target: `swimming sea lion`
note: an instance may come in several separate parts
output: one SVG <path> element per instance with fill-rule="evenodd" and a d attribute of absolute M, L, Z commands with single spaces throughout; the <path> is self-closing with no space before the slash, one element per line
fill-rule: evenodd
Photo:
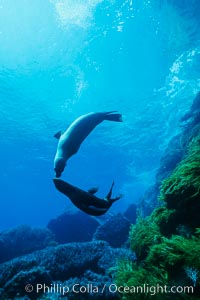
<path fill-rule="evenodd" d="M 81 144 L 84 140 L 96 126 L 105 120 L 113 121 L 118 122 L 122 122 L 122 118 L 121 114 L 116 114 L 118 113 L 112 114 L 116 111 L 111 111 L 109 112 L 90 113 L 81 116 L 74 121 L 67 129 L 64 133 L 59 132 L 54 136 L 59 139 L 57 150 L 54 160 L 54 168 L 56 177 L 60 177 L 66 165 L 68 159 L 73 155 L 79 150 Z"/>
<path fill-rule="evenodd" d="M 112 190 L 114 185 L 114 181 L 112 184 L 108 194 L 107 195 L 103 200 L 99 198 L 94 195 L 96 188 L 91 192 L 87 192 L 64 181 L 60 179 L 56 178 L 53 179 L 56 188 L 70 199 L 75 206 L 84 212 L 90 215 L 97 216 L 99 216 L 105 214 L 114 202 L 118 200 L 122 197 L 121 195 L 117 197 L 113 198 L 111 198 L 112 194 Z"/>

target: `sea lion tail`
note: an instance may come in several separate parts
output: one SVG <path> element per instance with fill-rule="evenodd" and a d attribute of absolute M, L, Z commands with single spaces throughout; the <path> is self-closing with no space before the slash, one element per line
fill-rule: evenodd
<path fill-rule="evenodd" d="M 112 112 L 107 112 L 105 116 L 105 120 L 118 122 L 122 122 L 122 115 L 120 114 L 110 114 L 116 111 L 110 111 Z"/>
<path fill-rule="evenodd" d="M 113 204 L 114 202 L 122 198 L 123 196 L 121 193 L 120 195 L 114 198 L 111 198 L 110 197 L 109 202 Z"/>

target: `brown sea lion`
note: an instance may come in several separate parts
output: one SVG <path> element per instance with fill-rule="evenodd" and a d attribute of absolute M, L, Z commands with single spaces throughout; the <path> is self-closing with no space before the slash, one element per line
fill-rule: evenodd
<path fill-rule="evenodd" d="M 112 111 L 108 112 L 89 113 L 81 116 L 74 121 L 67 129 L 64 133 L 59 132 L 54 136 L 59 139 L 56 154 L 54 160 L 54 164 L 55 176 L 59 178 L 64 170 L 68 159 L 73 155 L 76 154 L 84 140 L 96 126 L 105 120 L 118 122 L 122 122 L 122 118 L 121 114 L 113 113 L 116 111 Z"/>
<path fill-rule="evenodd" d="M 90 215 L 97 216 L 99 216 L 105 214 L 115 201 L 119 200 L 122 196 L 122 195 L 117 196 L 119 197 L 111 198 L 112 194 L 112 190 L 114 185 L 114 181 L 112 184 L 108 194 L 107 195 L 104 199 L 99 198 L 94 195 L 94 194 L 97 190 L 97 188 L 89 190 L 90 191 L 85 191 L 66 182 L 58 178 L 54 178 L 53 180 L 56 188 L 62 193 L 70 199 L 75 206 L 84 212 Z"/>

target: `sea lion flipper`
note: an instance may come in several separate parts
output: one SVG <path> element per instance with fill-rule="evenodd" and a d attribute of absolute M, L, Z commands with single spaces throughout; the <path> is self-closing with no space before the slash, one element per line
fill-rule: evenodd
<path fill-rule="evenodd" d="M 119 122 L 123 122 L 122 117 L 122 115 L 118 113 L 114 114 L 116 113 L 112 114 L 112 113 L 116 111 L 112 111 L 107 113 L 106 112 L 105 119 L 105 120 Z"/>
<path fill-rule="evenodd" d="M 62 131 L 58 131 L 54 136 L 55 138 L 59 140 L 62 134 Z"/>
<path fill-rule="evenodd" d="M 93 194 L 95 194 L 98 190 L 100 188 L 96 187 L 91 187 L 93 188 L 88 189 L 88 193 Z"/>
<path fill-rule="evenodd" d="M 111 203 L 113 203 L 118 200 L 122 198 L 123 196 L 123 194 L 120 194 L 120 195 L 114 198 L 110 198 L 109 201 Z"/>
<path fill-rule="evenodd" d="M 106 197 L 105 198 L 109 200 L 111 198 L 112 194 L 112 190 L 114 185 L 114 181 L 113 181 L 110 189 Z"/>

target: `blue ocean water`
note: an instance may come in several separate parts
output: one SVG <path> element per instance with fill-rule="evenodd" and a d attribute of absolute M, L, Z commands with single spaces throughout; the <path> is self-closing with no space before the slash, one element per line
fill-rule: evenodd
<path fill-rule="evenodd" d="M 200 5 L 197 0 L 118 0 L 42 0 L 29 1 L 25 0 L 0 0 L 0 149 L 1 153 L 0 158 L 1 173 L 0 190 L 1 205 L 0 214 L 0 230 L 21 224 L 38 225 L 46 225 L 48 221 L 63 212 L 75 209 L 71 202 L 56 190 L 52 181 L 54 175 L 53 164 L 57 143 L 53 136 L 58 130 L 65 130 L 68 125 L 80 115 L 90 112 L 117 110 L 123 115 L 123 123 L 104 122 L 95 129 L 83 144 L 78 154 L 71 158 L 62 178 L 86 190 L 93 186 L 99 186 L 99 196 L 105 195 L 114 179 L 115 183 L 114 193 L 124 193 L 123 199 L 113 205 L 111 212 L 124 211 L 130 203 L 137 203 L 144 192 L 154 181 L 155 172 L 159 165 L 160 158 L 169 140 L 179 129 L 179 119 L 189 108 L 196 93 L 200 87 L 200 37 L 199 22 Z"/>

